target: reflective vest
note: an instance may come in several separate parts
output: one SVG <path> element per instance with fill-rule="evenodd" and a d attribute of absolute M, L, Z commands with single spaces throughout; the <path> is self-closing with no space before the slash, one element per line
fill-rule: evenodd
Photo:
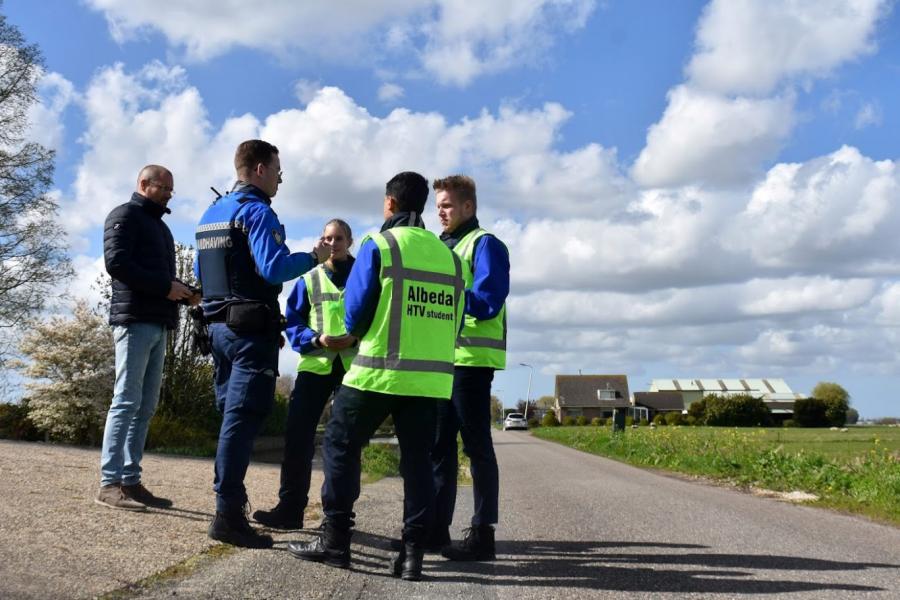
<path fill-rule="evenodd" d="M 381 292 L 371 325 L 360 341 L 358 353 L 343 381 L 343 385 L 367 391 L 396 395 L 450 399 L 454 370 L 454 346 L 464 310 L 464 264 L 436 236 L 427 230 L 415 227 L 396 227 L 371 236 L 379 251 L 381 264 L 379 276 Z"/>
<path fill-rule="evenodd" d="M 491 367 L 495 369 L 504 369 L 506 362 L 506 343 L 507 335 L 506 308 L 505 304 L 493 319 L 479 320 L 470 315 L 465 315 L 465 323 L 456 345 L 455 364 L 462 366 Z M 465 283 L 467 289 L 472 288 L 474 276 L 474 250 L 479 239 L 488 233 L 484 229 L 478 228 L 465 235 L 452 250 L 469 266 Z"/>
<path fill-rule="evenodd" d="M 309 317 L 308 321 L 310 328 L 322 335 L 337 336 L 346 334 L 344 322 L 345 311 L 343 291 L 337 288 L 325 272 L 324 265 L 320 265 L 303 275 L 307 295 L 310 305 Z M 318 348 L 301 355 L 297 368 L 298 372 L 309 372 L 325 375 L 331 373 L 333 362 L 339 355 L 346 372 L 357 352 L 356 348 L 348 348 L 338 352 L 322 348 Z"/>

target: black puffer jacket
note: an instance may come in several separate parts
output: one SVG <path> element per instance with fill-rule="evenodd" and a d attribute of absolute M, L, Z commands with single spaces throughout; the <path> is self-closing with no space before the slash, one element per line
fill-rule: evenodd
<path fill-rule="evenodd" d="M 177 304 L 166 297 L 176 276 L 174 242 L 170 230 L 162 220 L 162 216 L 171 211 L 135 192 L 130 201 L 113 209 L 106 219 L 104 230 L 104 254 L 106 270 L 112 276 L 112 291 L 109 322 L 112 326 L 140 322 L 164 323 L 170 329 L 174 328 L 178 317 Z"/>

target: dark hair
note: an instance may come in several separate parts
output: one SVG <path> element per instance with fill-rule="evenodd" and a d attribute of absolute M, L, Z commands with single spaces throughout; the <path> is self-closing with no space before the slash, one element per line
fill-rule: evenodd
<path fill-rule="evenodd" d="M 421 214 L 424 210 L 429 192 L 428 182 L 420 173 L 406 171 L 399 173 L 389 180 L 386 185 L 385 195 L 393 197 L 397 203 L 398 212 L 415 212 Z"/>
<path fill-rule="evenodd" d="M 323 232 L 329 225 L 336 225 L 341 228 L 348 239 L 352 240 L 352 232 L 351 228 L 348 223 L 343 220 L 338 218 L 334 218 L 327 222 L 323 228 Z"/>
<path fill-rule="evenodd" d="M 234 160 L 235 169 L 238 175 L 246 175 L 251 171 L 259 164 L 269 165 L 275 155 L 279 153 L 278 148 L 266 141 L 254 139 L 242 142 L 236 149 Z"/>
<path fill-rule="evenodd" d="M 473 206 L 477 207 L 476 186 L 475 182 L 471 177 L 464 175 L 453 175 L 440 179 L 435 179 L 433 183 L 433 189 L 436 191 L 447 191 L 460 201 L 472 200 Z"/>

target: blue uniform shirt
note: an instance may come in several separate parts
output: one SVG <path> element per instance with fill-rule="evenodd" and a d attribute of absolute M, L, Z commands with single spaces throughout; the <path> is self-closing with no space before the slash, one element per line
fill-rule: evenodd
<path fill-rule="evenodd" d="M 471 288 L 465 290 L 466 300 L 465 310 L 467 314 L 481 320 L 491 319 L 497 316 L 506 301 L 510 286 L 510 262 L 507 248 L 496 238 L 492 235 L 484 235 L 477 241 L 473 254 L 473 284 Z"/>
<path fill-rule="evenodd" d="M 207 314 L 215 312 L 227 303 L 236 299 L 257 299 L 271 301 L 273 292 L 276 302 L 281 283 L 298 277 L 315 266 L 318 262 L 314 254 L 305 252 L 291 253 L 285 243 L 285 231 L 277 216 L 270 206 L 271 201 L 266 194 L 254 186 L 238 182 L 232 192 L 214 202 L 204 214 L 198 226 L 198 250 L 194 264 L 195 274 L 204 286 L 204 309 Z M 226 256 L 231 251 L 240 252 L 235 246 L 218 242 L 229 235 L 233 240 L 235 235 L 244 236 L 252 262 L 253 273 L 230 273 L 226 282 L 224 262 L 231 262 L 232 270 L 241 262 L 229 261 Z M 201 252 L 212 252 L 221 258 L 212 260 L 220 273 L 207 274 L 209 281 L 204 283 L 199 258 Z M 266 290 L 258 290 L 254 288 L 265 287 L 266 282 L 271 287 Z M 252 285 L 253 277 L 257 277 L 258 286 Z M 235 290 L 237 284 L 242 286 L 244 290 Z M 222 293 L 225 286 L 229 289 L 227 293 Z M 271 286 L 278 286 L 274 291 Z M 258 292 L 263 297 L 256 297 Z"/>

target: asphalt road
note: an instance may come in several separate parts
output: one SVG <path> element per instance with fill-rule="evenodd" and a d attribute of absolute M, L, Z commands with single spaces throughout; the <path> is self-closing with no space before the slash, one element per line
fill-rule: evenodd
<path fill-rule="evenodd" d="M 188 579 L 147 590 L 144 598 L 479 598 L 599 598 L 734 597 L 757 596 L 795 598 L 900 598 L 900 530 L 854 517 L 796 505 L 637 469 L 532 438 L 525 432 L 495 432 L 495 443 L 501 467 L 501 521 L 497 535 L 498 561 L 490 563 L 453 563 L 429 554 L 425 566 L 427 579 L 414 584 L 390 578 L 388 540 L 400 530 L 401 480 L 391 478 L 365 487 L 359 501 L 352 570 L 340 570 L 293 559 L 279 540 L 274 551 L 242 551 L 202 569 Z M 471 489 L 461 487 L 455 533 L 456 537 L 471 515 Z M 310 532 L 297 532 L 296 539 L 310 539 Z"/>

